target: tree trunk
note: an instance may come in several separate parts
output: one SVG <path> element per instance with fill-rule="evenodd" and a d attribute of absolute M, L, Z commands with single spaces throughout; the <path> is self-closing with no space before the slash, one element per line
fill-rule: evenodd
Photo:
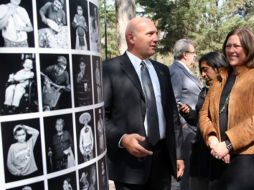
<path fill-rule="evenodd" d="M 134 17 L 135 17 L 136 13 L 136 11 L 135 0 L 115 0 L 116 11 L 117 17 L 117 33 L 118 49 L 121 54 L 125 51 L 126 51 L 127 47 L 125 37 L 125 31 L 128 21 Z"/>

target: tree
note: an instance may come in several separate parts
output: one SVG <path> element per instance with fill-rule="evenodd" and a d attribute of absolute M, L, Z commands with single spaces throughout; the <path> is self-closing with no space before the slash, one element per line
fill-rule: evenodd
<path fill-rule="evenodd" d="M 127 48 L 125 37 L 125 31 L 128 21 L 136 15 L 136 11 L 135 0 L 115 0 L 116 11 L 117 19 L 117 39 L 119 52 L 122 54 Z"/>
<path fill-rule="evenodd" d="M 114 57 L 118 55 L 119 55 L 117 42 L 116 40 L 117 36 L 116 27 L 116 14 L 115 7 L 112 5 L 107 5 L 107 6 L 105 10 L 104 7 L 104 0 L 100 0 L 99 3 L 100 24 L 101 40 L 101 54 L 104 61 L 105 57 L 105 46 L 106 48 L 105 39 L 105 35 L 107 35 L 107 50 L 108 58 Z M 105 11 L 106 10 L 106 21 L 105 18 Z M 106 32 L 105 29 L 105 23 L 106 25 Z"/>
<path fill-rule="evenodd" d="M 167 53 L 171 51 L 175 41 L 181 38 L 189 38 L 196 42 L 196 49 L 201 54 L 214 50 L 220 50 L 226 35 L 233 28 L 242 26 L 254 29 L 253 24 L 254 19 L 253 16 L 253 4 L 251 0 L 233 0 L 229 1 L 223 0 L 148 0 L 137 0 L 144 8 L 145 12 L 152 17 L 153 20 L 156 20 L 159 31 L 161 31 L 162 37 L 160 44 L 159 51 L 162 53 Z"/>

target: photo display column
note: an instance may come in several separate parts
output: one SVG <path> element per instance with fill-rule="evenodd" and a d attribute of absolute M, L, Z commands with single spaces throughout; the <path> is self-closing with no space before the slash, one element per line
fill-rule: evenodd
<path fill-rule="evenodd" d="M 98 0 L 1 0 L 0 6 L 0 124 L 0 190 L 108 190 L 108 180 L 106 164 L 106 151 L 102 83 L 102 63 L 100 55 L 100 41 Z"/>

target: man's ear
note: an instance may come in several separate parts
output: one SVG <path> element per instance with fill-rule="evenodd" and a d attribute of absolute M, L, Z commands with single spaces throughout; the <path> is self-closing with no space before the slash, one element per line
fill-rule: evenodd
<path fill-rule="evenodd" d="M 136 43 L 135 42 L 135 37 L 133 33 L 131 32 L 127 34 L 127 41 L 132 44 Z"/>
<path fill-rule="evenodd" d="M 185 52 L 183 52 L 182 57 L 181 55 L 182 59 L 186 60 L 187 56 L 187 53 Z"/>

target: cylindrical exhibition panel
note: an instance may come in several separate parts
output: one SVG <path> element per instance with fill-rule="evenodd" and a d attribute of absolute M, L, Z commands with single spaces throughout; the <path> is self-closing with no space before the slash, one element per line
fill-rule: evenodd
<path fill-rule="evenodd" d="M 108 190 L 106 159 L 106 155 L 102 90 L 102 68 L 100 54 L 98 0 L 1 0 L 0 5 L 0 122 L 0 190 Z"/>

